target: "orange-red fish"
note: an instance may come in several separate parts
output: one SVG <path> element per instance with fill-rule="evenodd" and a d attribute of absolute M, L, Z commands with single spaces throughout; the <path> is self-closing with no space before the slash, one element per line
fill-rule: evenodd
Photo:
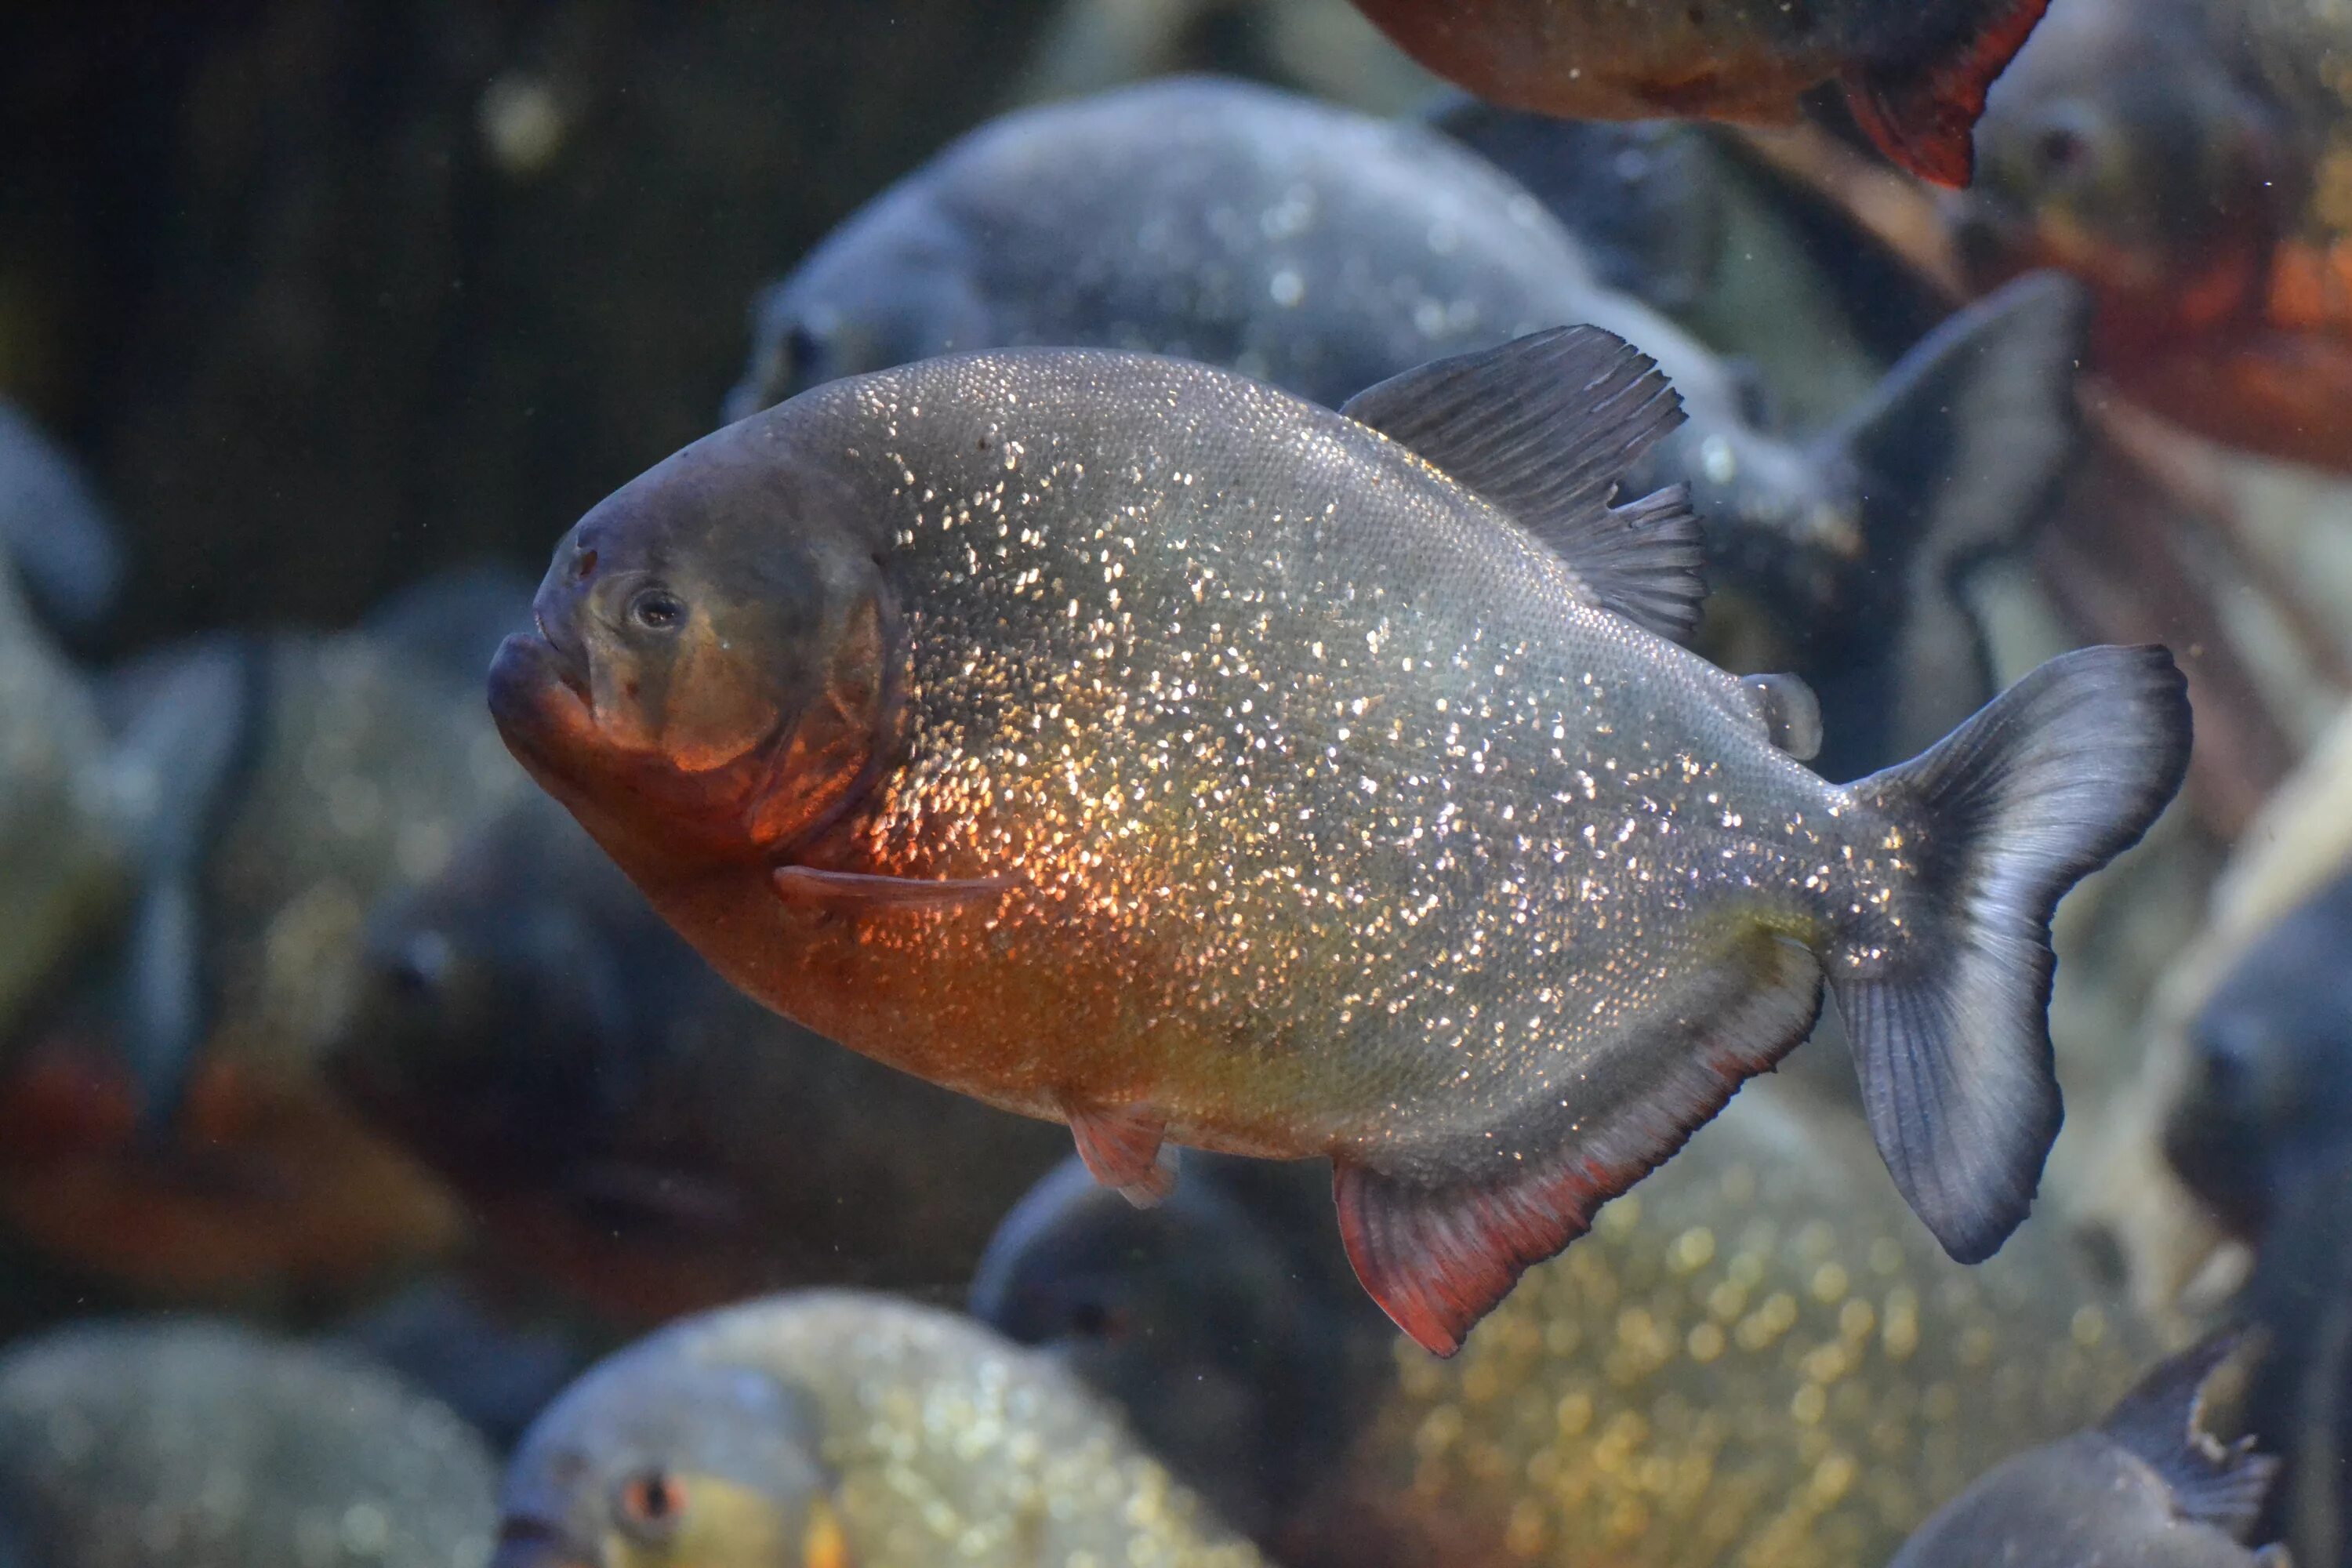
<path fill-rule="evenodd" d="M 1827 81 L 1841 83 L 1854 120 L 1889 158 L 1914 174 L 1947 185 L 1966 184 L 1973 169 L 1970 133 L 1990 87 L 2032 34 L 2049 0 L 1679 0 L 1674 4 L 1621 0 L 1356 0 L 1358 7 L 1422 64 L 1482 97 L 1510 107 L 1586 120 L 1696 117 L 1767 122 L 1792 119 L 1800 95 Z"/>
<path fill-rule="evenodd" d="M 2063 0 L 1993 92 L 1977 134 L 1981 178 L 1960 205 L 1959 247 L 1973 273 L 1989 283 L 2033 268 L 2062 267 L 2085 279 L 2096 298 L 2095 362 L 2133 398 L 2186 426 L 2233 447 L 2352 472 L 2352 11 L 2330 0 Z"/>
<path fill-rule="evenodd" d="M 540 633 L 508 639 L 491 670 L 491 705 L 510 746 L 707 958 L 752 996 L 871 1056 L 1007 1109 L 1068 1123 L 1097 1176 L 1145 1200 L 1170 1190 L 1175 1142 L 1263 1157 L 1329 1156 L 1349 1256 L 1372 1296 L 1423 1345 L 1449 1353 L 1529 1264 L 1552 1254 L 1811 1028 L 1827 983 L 1853 1039 L 1878 1142 L 1905 1194 L 1955 1256 L 1987 1257 L 2023 1217 L 2060 1116 L 2046 1027 L 2050 912 L 2068 887 L 2137 837 L 2179 785 L 2189 734 L 2180 675 L 2161 648 L 2093 648 L 2053 661 L 1916 760 L 1842 787 L 1802 767 L 1820 729 L 1811 696 L 1786 679 L 1733 677 L 1680 647 L 1696 614 L 1696 524 L 1674 491 L 1612 505 L 1617 477 L 1679 416 L 1655 367 L 1605 331 L 1570 327 L 1408 372 L 1328 412 L 1226 371 L 1118 351 L 1045 350 L 953 356 L 825 384 L 704 439 L 607 499 L 562 542 L 536 602 Z"/>

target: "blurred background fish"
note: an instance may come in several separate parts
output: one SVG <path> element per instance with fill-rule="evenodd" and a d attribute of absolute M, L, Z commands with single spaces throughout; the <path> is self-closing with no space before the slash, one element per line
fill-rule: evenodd
<path fill-rule="evenodd" d="M 467 820 L 527 787 L 491 731 L 473 689 L 488 647 L 527 616 L 525 596 L 480 577 L 463 575 L 413 589 L 370 626 L 332 636 L 214 637 L 150 653 L 110 672 L 107 700 L 132 714 L 161 710 L 149 788 L 171 805 L 172 834 L 139 868 L 147 886 L 0 1087 L 0 1210 L 23 1233 L 65 1258 L 144 1287 L 225 1300 L 359 1289 L 452 1244 L 459 1225 L 447 1195 L 411 1162 L 368 1133 L 319 1076 L 319 1059 L 359 982 L 363 917 L 377 895 L 441 870 Z"/>
<path fill-rule="evenodd" d="M 1995 1561 L 2025 1568 L 2115 1561 L 2200 1568 L 2253 1565 L 2284 1568 L 2289 1559 L 2282 1547 L 2246 1547 L 2276 1471 L 2276 1460 L 2252 1451 L 2254 1438 L 2223 1445 L 2202 1426 L 2204 1385 L 2239 1342 L 2223 1334 L 2157 1365 L 2097 1426 L 2019 1456 L 1996 1468 L 1929 1520 L 1893 1559 L 1892 1568 L 1953 1568 Z"/>
<path fill-rule="evenodd" d="M 331 1070 L 372 1116 L 447 1175 L 507 1250 L 521 1252 L 626 1321 L 646 1322 L 789 1284 L 825 1281 L 958 1295 L 993 1223 L 1066 1149 L 1056 1130 L 955 1097 L 842 1050 L 744 998 L 677 937 L 562 809 L 536 793 L 500 810 L 462 843 L 437 878 L 390 896 L 370 920 L 360 990 L 330 1057 Z"/>
<path fill-rule="evenodd" d="M 1066 1173 L 1048 1179 L 1006 1221 L 975 1279 L 971 1310 L 1015 1338 L 1049 1351 L 1115 1398 L 1169 1462 L 1290 1564 L 1540 1563 L 1825 1564 L 1885 1561 L 1932 1507 L 2008 1453 L 2089 1421 L 2126 1384 L 2147 1344 L 2124 1300 L 2100 1287 L 2055 1235 L 2029 1226 L 1989 1265 L 1964 1269 L 1941 1255 L 1885 1185 L 1854 1110 L 1808 1088 L 1775 1080 L 1752 1085 L 1647 1183 L 1602 1209 L 1590 1236 L 1533 1271 L 1450 1363 L 1413 1353 L 1349 1307 L 1351 1279 L 1319 1213 L 1319 1180 L 1303 1168 L 1198 1162 L 1168 1212 L 1136 1211 Z M 1235 1434 L 1279 1435 L 1283 1454 L 1271 1458 Z"/>
<path fill-rule="evenodd" d="M 1174 1568 L 1249 1568 L 1261 1561 L 1128 1436 L 1116 1416 L 1060 1369 L 956 1315 L 855 1292 L 821 1291 L 758 1300 L 679 1322 L 599 1364 L 550 1406 L 522 1440 L 502 1485 L 498 1568 L 687 1562 L 719 1568 L 891 1568 L 952 1560 L 994 1568 L 1048 1562 L 1153 1563 Z"/>
<path fill-rule="evenodd" d="M 265 1563 L 436 1568 L 488 1563 L 495 1523 L 493 1461 L 478 1439 L 449 1411 L 364 1363 L 228 1324 L 200 1320 L 133 1320 L 74 1326 L 9 1348 L 0 1358 L 0 1514 L 23 1568 L 239 1568 Z"/>
<path fill-rule="evenodd" d="M 2097 294 L 2096 362 L 2130 396 L 2221 442 L 2345 471 L 2352 458 L 2352 204 L 2344 181 L 2352 142 L 2352 15 L 2326 0 L 2063 0 L 1993 92 L 1979 133 L 1985 177 L 1960 205 L 1960 257 L 1978 277 L 2001 278 L 2024 266 L 2062 266 L 2082 276 Z"/>

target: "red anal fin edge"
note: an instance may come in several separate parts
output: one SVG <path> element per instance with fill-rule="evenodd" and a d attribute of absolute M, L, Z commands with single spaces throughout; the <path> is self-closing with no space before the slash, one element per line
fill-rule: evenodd
<path fill-rule="evenodd" d="M 1557 1253 L 1587 1231 L 1598 1206 L 1644 1172 L 1636 1171 L 1617 1181 L 1598 1171 L 1567 1170 L 1551 1180 L 1497 1187 L 1417 1190 L 1346 1160 L 1334 1160 L 1334 1197 L 1343 1246 L 1361 1285 L 1403 1333 L 1434 1355 L 1450 1358 L 1461 1349 L 1470 1329 L 1507 1295 L 1526 1268 Z"/>
<path fill-rule="evenodd" d="M 1658 1044 L 1677 1053 L 1644 1092 L 1566 1131 L 1553 1145 L 1455 1180 L 1417 1184 L 1382 1173 L 1345 1155 L 1334 1156 L 1334 1200 L 1344 1247 L 1362 1286 L 1402 1331 L 1429 1352 L 1444 1358 L 1458 1352 L 1471 1329 L 1507 1295 L 1527 1268 L 1553 1257 L 1588 1231 L 1598 1209 L 1671 1158 L 1696 1130 L 1718 1113 L 1746 1079 L 1770 1068 L 1810 1033 L 1822 1007 L 1822 975 L 1812 954 L 1792 941 L 1759 933 L 1757 948 L 1728 959 L 1725 984 L 1703 1009 L 1656 1025 Z"/>
<path fill-rule="evenodd" d="M 2046 11 L 2050 0 L 2008 0 L 1951 58 L 1926 68 L 1891 72 L 1863 67 L 1850 68 L 1840 77 L 1853 120 L 1879 149 L 1900 167 L 1927 181 L 1953 188 L 1966 187 L 1974 174 L 1973 128 L 1983 110 L 1990 86 L 2023 47 Z"/>
<path fill-rule="evenodd" d="M 1164 1142 L 1165 1121 L 1159 1114 L 1142 1106 L 1114 1110 L 1073 1111 L 1067 1119 L 1081 1162 L 1098 1183 L 1116 1189 L 1139 1208 L 1152 1206 L 1173 1194 L 1178 1173 L 1176 1150 Z"/>
<path fill-rule="evenodd" d="M 997 898 L 1021 885 L 1015 878 L 929 879 L 824 870 L 798 866 L 783 866 L 772 872 L 772 885 L 779 897 L 788 901 L 904 908 L 949 907 Z"/>

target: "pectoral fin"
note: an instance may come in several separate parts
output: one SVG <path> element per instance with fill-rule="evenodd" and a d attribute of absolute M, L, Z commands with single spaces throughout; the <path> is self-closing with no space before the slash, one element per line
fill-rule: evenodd
<path fill-rule="evenodd" d="M 799 866 L 784 866 L 773 870 L 771 881 L 778 896 L 788 902 L 825 904 L 852 908 L 884 909 L 942 908 L 985 902 L 999 897 L 1020 884 L 1015 877 L 929 879 L 825 870 Z"/>
<path fill-rule="evenodd" d="M 1080 1159 L 1097 1182 L 1116 1189 L 1138 1207 L 1151 1207 L 1173 1193 L 1178 1174 L 1177 1151 L 1164 1142 L 1165 1120 L 1148 1108 L 1130 1107 L 1116 1110 L 1071 1112 L 1069 1121 Z"/>

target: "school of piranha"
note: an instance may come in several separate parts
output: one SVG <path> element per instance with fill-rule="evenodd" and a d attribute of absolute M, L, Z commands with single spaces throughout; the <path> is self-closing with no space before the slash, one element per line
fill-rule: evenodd
<path fill-rule="evenodd" d="M 292 7 L 24 27 L 26 131 L 0 153 L 0 1568 L 2352 1568 L 2352 5 L 2337 0 L 1097 0 L 637 8 L 557 2 L 505 15 Z"/>

